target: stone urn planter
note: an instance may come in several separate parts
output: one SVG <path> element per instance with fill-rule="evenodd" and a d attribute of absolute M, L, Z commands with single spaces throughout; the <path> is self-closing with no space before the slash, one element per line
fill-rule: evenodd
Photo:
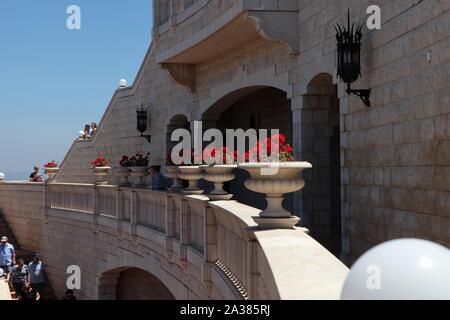
<path fill-rule="evenodd" d="M 166 166 L 164 169 L 164 176 L 172 180 L 173 182 L 172 186 L 168 190 L 175 191 L 179 190 L 183 188 L 182 180 L 179 177 L 180 172 L 179 171 L 178 167 L 174 166 Z"/>
<path fill-rule="evenodd" d="M 148 174 L 147 172 L 149 167 L 145 166 L 141 166 L 143 167 L 130 167 L 131 171 L 131 175 L 134 179 L 134 182 L 132 186 L 134 188 L 145 188 L 146 186 L 146 180 L 145 180 Z"/>
<path fill-rule="evenodd" d="M 189 185 L 187 188 L 181 190 L 184 194 L 193 195 L 198 195 L 203 194 L 204 191 L 202 189 L 198 188 L 198 181 L 203 178 L 202 169 L 198 166 L 179 166 L 178 168 L 180 173 L 179 174 L 179 178 L 188 181 Z"/>
<path fill-rule="evenodd" d="M 44 168 L 44 174 L 47 175 L 48 179 L 47 178 L 46 182 L 50 182 L 54 180 L 54 179 L 58 173 L 59 172 L 59 168 L 57 167 L 47 167 L 49 168 Z"/>
<path fill-rule="evenodd" d="M 223 188 L 224 183 L 233 180 L 235 177 L 233 170 L 237 168 L 237 165 L 216 165 L 212 166 L 204 165 L 200 166 L 204 172 L 203 179 L 214 183 L 214 190 L 209 193 L 208 196 L 211 201 L 225 200 L 229 200 L 234 196 L 226 192 Z"/>
<path fill-rule="evenodd" d="M 128 167 L 118 167 L 116 168 L 115 169 L 115 174 L 118 178 L 119 176 L 119 187 L 129 187 L 130 185 L 129 178 L 131 171 Z"/>
<path fill-rule="evenodd" d="M 104 166 L 102 167 L 95 167 L 93 168 L 94 174 L 96 178 L 96 185 L 104 185 L 108 184 L 108 181 L 106 180 L 109 173 L 109 171 L 111 168 L 112 167 Z"/>
<path fill-rule="evenodd" d="M 300 220 L 297 216 L 291 215 L 293 214 L 282 207 L 282 203 L 285 194 L 294 192 L 300 190 L 304 187 L 305 183 L 299 176 L 303 170 L 312 168 L 311 164 L 307 162 L 290 162 L 268 163 L 242 163 L 238 167 L 250 173 L 250 179 L 245 181 L 246 188 L 254 192 L 266 194 L 266 198 L 268 205 L 266 209 L 261 212 L 259 217 L 253 218 L 261 229 L 292 229 Z"/>

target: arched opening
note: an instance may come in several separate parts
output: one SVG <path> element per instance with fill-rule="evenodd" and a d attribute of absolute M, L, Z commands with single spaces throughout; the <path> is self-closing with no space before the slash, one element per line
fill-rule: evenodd
<path fill-rule="evenodd" d="M 288 143 L 293 144 L 291 101 L 287 97 L 286 92 L 280 90 L 272 87 L 256 86 L 241 89 L 233 92 L 222 98 L 212 106 L 203 114 L 202 118 L 207 128 L 215 127 L 221 130 L 225 136 L 226 129 L 241 129 L 245 130 L 252 129 L 278 129 L 281 133 L 285 135 Z M 267 204 L 263 195 L 252 192 L 245 188 L 244 183 L 248 176 L 246 172 L 240 170 L 236 170 L 236 179 L 228 183 L 225 187 L 230 193 L 235 194 L 233 199 L 240 202 L 257 208 L 264 209 Z M 287 209 L 293 210 L 293 203 L 292 196 L 288 196 L 284 204 Z"/>
<path fill-rule="evenodd" d="M 328 74 L 319 74 L 308 84 L 307 93 L 303 98 L 303 108 L 301 112 L 301 147 L 302 159 L 313 164 L 313 169 L 305 172 L 304 177 L 306 185 L 302 192 L 302 202 L 303 222 L 311 231 L 311 235 L 334 254 L 338 256 L 341 250 L 341 206 L 340 183 L 340 122 L 339 101 L 337 93 L 337 85 L 333 84 L 332 76 Z"/>
<path fill-rule="evenodd" d="M 137 268 L 123 268 L 107 272 L 102 274 L 100 281 L 98 292 L 99 300 L 175 300 L 174 296 L 164 284 L 160 280 L 150 273 Z"/>
<path fill-rule="evenodd" d="M 178 142 L 172 142 L 171 139 L 172 134 L 175 130 L 179 129 L 183 129 L 190 130 L 190 124 L 187 117 L 185 115 L 179 114 L 171 118 L 168 125 L 167 124 L 166 137 L 166 151 L 169 152 L 169 150 Z"/>

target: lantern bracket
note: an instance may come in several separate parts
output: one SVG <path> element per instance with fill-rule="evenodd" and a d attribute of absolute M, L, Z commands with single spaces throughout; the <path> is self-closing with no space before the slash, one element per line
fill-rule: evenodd
<path fill-rule="evenodd" d="M 150 144 L 151 142 L 151 135 L 144 135 L 142 132 L 140 137 L 142 137 L 146 139 Z"/>
<path fill-rule="evenodd" d="M 338 24 L 334 26 L 336 31 L 337 49 L 337 75 L 343 82 L 347 84 L 347 88 L 346 90 L 347 94 L 355 94 L 360 98 L 367 107 L 371 107 L 370 97 L 371 93 L 371 89 L 352 89 L 351 86 L 361 75 L 361 41 L 363 36 L 362 31 L 364 24 L 358 26 L 351 22 L 350 15 L 350 10 L 348 10 L 348 16 L 347 27 L 342 27 Z"/>
<path fill-rule="evenodd" d="M 347 91 L 346 89 L 347 94 L 354 94 L 358 96 L 364 103 L 367 107 L 371 107 L 370 97 L 371 93 L 371 89 L 352 89 L 350 83 L 348 83 L 347 86 Z"/>
<path fill-rule="evenodd" d="M 148 119 L 147 115 L 148 115 L 147 111 L 144 107 L 144 105 L 142 101 L 141 103 L 141 107 L 136 110 L 137 118 L 137 129 L 139 133 L 140 131 L 140 137 L 142 137 L 146 139 L 150 144 L 151 142 L 151 135 L 145 135 L 144 132 L 147 131 L 147 123 Z"/>

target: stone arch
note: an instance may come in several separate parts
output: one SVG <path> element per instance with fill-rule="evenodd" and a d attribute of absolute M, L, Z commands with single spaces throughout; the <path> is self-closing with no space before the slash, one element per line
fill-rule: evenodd
<path fill-rule="evenodd" d="M 201 116 L 203 123 L 203 129 L 214 128 L 219 128 L 224 134 L 227 129 L 243 129 L 244 131 L 250 129 L 279 129 L 281 133 L 285 135 L 288 143 L 293 144 L 293 130 L 291 100 L 288 93 L 276 87 L 258 85 L 256 86 L 244 87 L 226 94 L 205 110 Z M 244 182 L 248 175 L 247 173 L 237 169 L 236 174 L 236 179 L 226 184 L 225 188 L 234 195 L 234 199 L 245 204 L 262 209 L 266 208 L 266 202 L 263 195 L 251 192 L 244 187 Z M 291 194 L 285 201 L 285 207 L 293 211 L 293 198 Z"/>
<path fill-rule="evenodd" d="M 292 87 L 290 72 L 279 74 L 276 71 L 276 66 L 272 66 L 264 70 L 250 74 L 243 69 L 236 72 L 232 80 L 230 81 L 214 87 L 209 93 L 208 98 L 200 101 L 199 115 L 203 115 L 215 105 L 227 97 L 237 94 L 243 90 L 252 90 L 252 88 L 265 87 L 270 87 L 278 89 L 285 92 L 288 99 L 292 99 L 293 95 L 293 85 Z"/>
<path fill-rule="evenodd" d="M 189 120 L 187 116 L 183 114 L 177 114 L 170 119 L 169 122 L 166 127 L 166 149 L 167 153 L 176 143 L 171 141 L 171 137 L 173 132 L 178 129 L 185 129 L 190 130 L 190 124 Z"/>
<path fill-rule="evenodd" d="M 99 280 L 98 295 L 99 300 L 174 300 L 175 297 L 163 282 L 151 273 L 140 268 L 128 267 L 122 267 L 102 273 Z"/>
<path fill-rule="evenodd" d="M 338 89 L 330 73 L 319 73 L 313 77 L 307 86 L 306 92 L 303 96 L 303 106 L 300 117 L 300 142 L 302 159 L 312 163 L 314 169 L 304 172 L 304 178 L 307 184 L 302 191 L 301 206 L 305 226 L 311 229 L 311 235 L 315 238 L 330 251 L 338 256 L 341 249 L 341 201 L 340 178 L 340 117 Z"/>
<path fill-rule="evenodd" d="M 129 269 L 140 269 L 152 275 L 161 281 L 164 285 L 177 300 L 186 300 L 188 297 L 188 289 L 183 282 L 161 267 L 161 261 L 155 257 L 147 255 L 138 255 L 123 249 L 119 248 L 115 254 L 107 254 L 106 262 L 99 270 L 97 274 L 98 279 L 98 297 L 101 298 L 104 283 L 108 283 L 108 281 L 114 281 L 111 279 L 117 278 L 118 273 L 119 272 Z M 111 286 L 108 287 L 111 289 L 106 289 L 112 291 Z"/>

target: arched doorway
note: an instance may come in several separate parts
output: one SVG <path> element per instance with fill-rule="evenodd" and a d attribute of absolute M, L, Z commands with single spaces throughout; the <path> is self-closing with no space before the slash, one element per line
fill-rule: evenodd
<path fill-rule="evenodd" d="M 255 86 L 241 89 L 233 92 L 227 95 L 218 101 L 205 112 L 202 116 L 202 120 L 207 123 L 208 128 L 215 127 L 221 130 L 225 134 L 226 129 L 243 129 L 244 131 L 250 129 L 278 129 L 282 134 L 286 136 L 287 143 L 293 144 L 291 101 L 287 97 L 286 92 L 273 87 Z M 225 187 L 231 193 L 235 195 L 233 199 L 240 202 L 257 208 L 264 209 L 267 204 L 263 195 L 252 192 L 244 187 L 244 182 L 248 177 L 248 173 L 237 169 L 236 174 L 236 179 L 228 183 Z M 287 209 L 293 210 L 293 200 L 292 195 L 287 197 L 284 204 Z"/>
<path fill-rule="evenodd" d="M 171 139 L 172 134 L 175 130 L 179 129 L 183 129 L 190 130 L 190 124 L 187 117 L 185 115 L 179 114 L 171 118 L 168 125 L 167 124 L 166 137 L 166 151 L 169 152 L 169 150 L 178 142 L 172 142 Z"/>
<path fill-rule="evenodd" d="M 98 292 L 99 300 L 173 300 L 175 299 L 173 295 L 169 290 L 160 280 L 150 273 L 137 268 L 121 268 L 101 274 L 100 282 Z"/>
<path fill-rule="evenodd" d="M 316 76 L 308 83 L 307 93 L 303 98 L 303 108 L 301 112 L 301 146 L 302 160 L 312 163 L 313 169 L 305 172 L 304 177 L 306 185 L 302 192 L 302 202 L 303 222 L 306 227 L 310 228 L 311 234 L 315 238 L 330 251 L 338 256 L 341 250 L 341 206 L 340 183 L 340 122 L 339 101 L 337 93 L 337 85 L 333 84 L 332 75 L 323 73 Z"/>

